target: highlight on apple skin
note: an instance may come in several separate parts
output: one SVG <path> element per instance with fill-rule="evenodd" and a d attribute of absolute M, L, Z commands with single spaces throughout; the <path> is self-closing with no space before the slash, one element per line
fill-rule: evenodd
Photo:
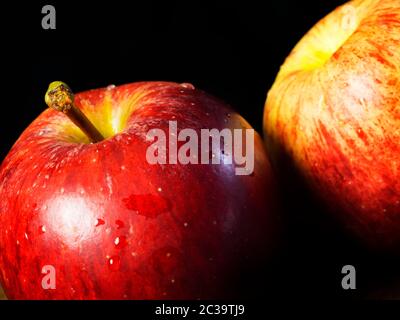
<path fill-rule="evenodd" d="M 252 271 L 251 264 L 264 259 L 262 255 L 273 244 L 274 186 L 269 162 L 262 139 L 256 133 L 254 144 L 254 174 L 244 176 L 236 175 L 234 165 L 150 165 L 146 160 L 146 149 L 151 142 L 146 140 L 146 132 L 153 128 L 167 129 L 169 120 L 176 120 L 179 128 L 191 128 L 198 131 L 202 128 L 231 129 L 251 128 L 248 123 L 223 102 L 189 85 L 163 82 L 141 82 L 116 87 L 112 86 L 80 93 L 75 96 L 75 104 L 93 123 L 105 139 L 96 143 L 89 143 L 88 137 L 62 113 L 47 109 L 24 131 L 0 167 L 0 280 L 9 299 L 196 299 L 229 298 L 238 294 L 236 284 L 243 265 Z M 42 286 L 43 270 L 47 266 L 53 266 L 56 272 L 56 288 L 44 290 Z"/>
<path fill-rule="evenodd" d="M 344 228 L 368 247 L 380 250 L 398 250 L 400 243 L 400 2 L 396 0 L 356 0 L 339 7 L 315 25 L 299 42 L 284 62 L 266 100 L 264 116 L 264 134 L 274 162 L 284 154 L 307 181 L 316 195 L 337 215 Z"/>

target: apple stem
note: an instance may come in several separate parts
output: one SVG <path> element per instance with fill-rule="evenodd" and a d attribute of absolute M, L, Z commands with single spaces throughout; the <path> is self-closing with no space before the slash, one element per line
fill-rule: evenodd
<path fill-rule="evenodd" d="M 64 113 L 72 122 L 82 130 L 85 135 L 89 138 L 92 143 L 101 142 L 99 141 L 105 140 L 103 136 L 81 110 L 75 106 L 74 101 L 74 95 L 69 86 L 64 83 L 60 81 L 55 81 L 50 84 L 48 89 L 45 95 L 45 101 L 47 105 L 51 108 Z"/>

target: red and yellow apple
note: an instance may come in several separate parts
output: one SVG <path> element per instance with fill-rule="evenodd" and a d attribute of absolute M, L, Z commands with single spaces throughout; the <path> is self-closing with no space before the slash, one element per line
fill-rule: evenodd
<path fill-rule="evenodd" d="M 191 128 L 198 131 L 202 128 L 233 129 L 250 128 L 249 124 L 225 104 L 190 85 L 161 82 L 143 82 L 82 92 L 76 95 L 75 103 L 106 139 L 96 143 L 89 143 L 87 136 L 63 114 L 51 109 L 44 111 L 22 134 L 2 164 L 0 171 L 0 279 L 7 296 L 12 299 L 164 299 L 227 298 L 234 294 L 236 279 L 230 278 L 255 254 L 270 245 L 269 221 L 273 214 L 273 187 L 270 167 L 262 140 L 256 134 L 254 144 L 254 175 L 235 175 L 234 165 L 182 165 L 151 165 L 146 159 L 146 150 L 152 142 L 146 139 L 146 133 L 153 128 L 168 129 L 168 121 L 176 120 L 179 128 Z M 56 273 L 56 289 L 42 289 L 43 266 L 54 266 Z"/>
<path fill-rule="evenodd" d="M 304 36 L 284 62 L 267 98 L 264 115 L 264 132 L 268 146 L 275 161 L 284 155 L 309 182 L 316 194 L 334 211 L 347 229 L 371 246 L 380 249 L 400 246 L 400 0 L 354 0 L 338 8 L 319 22 Z"/>

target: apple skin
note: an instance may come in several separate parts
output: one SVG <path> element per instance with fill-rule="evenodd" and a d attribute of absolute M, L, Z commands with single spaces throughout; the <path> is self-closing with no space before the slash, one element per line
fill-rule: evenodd
<path fill-rule="evenodd" d="M 331 212 L 333 217 L 356 239 L 367 248 L 382 251 L 399 252 L 400 238 L 400 47 L 400 2 L 396 0 L 369 0 L 365 1 L 353 1 L 335 10 L 312 28 L 296 46 L 286 60 L 268 94 L 264 115 L 264 132 L 272 163 L 282 170 L 287 166 L 294 167 L 313 192 Z M 279 159 L 290 159 L 285 166 Z"/>
<path fill-rule="evenodd" d="M 273 222 L 275 213 L 273 178 L 263 142 L 256 133 L 254 173 L 248 176 L 236 176 L 233 165 L 150 165 L 146 160 L 146 149 L 153 141 L 146 141 L 146 133 L 152 128 L 159 128 L 168 132 L 168 120 L 178 121 L 178 129 L 191 128 L 199 132 L 200 128 L 250 128 L 248 123 L 224 103 L 189 85 L 163 82 L 143 82 L 88 91 L 77 94 L 75 100 L 77 107 L 83 110 L 107 139 L 95 144 L 82 143 L 86 137 L 62 114 L 48 108 L 24 131 L 2 164 L 0 175 L 0 278 L 5 292 L 10 299 L 198 299 L 229 298 L 235 296 L 235 277 L 243 265 L 257 260 L 257 256 L 273 245 Z M 43 290 L 41 284 L 44 276 L 41 271 L 46 264 L 56 268 L 56 290 Z M 120 133 L 113 133 L 110 123 L 123 129 Z"/>

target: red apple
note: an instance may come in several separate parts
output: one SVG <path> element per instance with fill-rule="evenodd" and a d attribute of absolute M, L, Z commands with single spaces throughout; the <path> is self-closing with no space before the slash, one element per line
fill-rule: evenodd
<path fill-rule="evenodd" d="M 338 8 L 314 26 L 295 47 L 284 63 L 267 97 L 264 116 L 264 132 L 274 158 L 288 157 L 302 175 L 307 178 L 315 192 L 337 215 L 344 226 L 365 243 L 377 249 L 397 248 L 400 243 L 400 0 L 355 0 Z"/>
<path fill-rule="evenodd" d="M 93 123 L 104 137 L 103 141 L 93 143 L 62 113 L 48 108 L 27 128 L 15 144 L 0 168 L 0 279 L 7 296 L 12 299 L 169 299 L 222 298 L 231 297 L 238 279 L 232 278 L 256 254 L 271 245 L 270 223 L 274 208 L 270 166 L 260 137 L 256 134 L 254 144 L 255 161 L 253 175 L 235 175 L 235 165 L 227 164 L 216 165 L 150 164 L 146 159 L 146 149 L 154 142 L 146 140 L 146 133 L 153 128 L 160 128 L 168 132 L 168 121 L 177 121 L 178 129 L 191 128 L 199 132 L 200 128 L 235 129 L 250 128 L 249 124 L 225 104 L 190 85 L 161 82 L 143 82 L 82 92 L 76 95 L 75 104 Z M 42 272 L 44 266 L 53 266 L 56 274 L 56 289 L 43 289 L 41 284 L 45 276 Z"/>

